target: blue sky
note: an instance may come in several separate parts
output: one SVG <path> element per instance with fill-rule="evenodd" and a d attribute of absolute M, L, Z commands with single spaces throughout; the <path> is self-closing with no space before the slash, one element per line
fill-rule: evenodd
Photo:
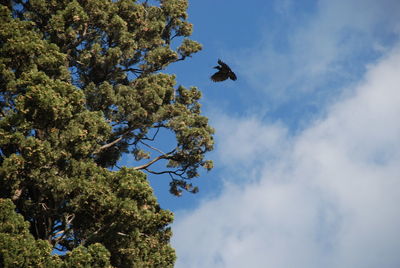
<path fill-rule="evenodd" d="M 178 259 L 176 267 L 312 267 L 400 267 L 400 230 L 400 213 L 397 207 L 400 198 L 400 0 L 322 0 L 318 1 L 272 0 L 266 1 L 204 0 L 190 1 L 189 19 L 194 25 L 193 39 L 203 44 L 204 49 L 193 57 L 170 67 L 167 71 L 176 74 L 179 85 L 199 87 L 203 93 L 203 111 L 216 130 L 216 149 L 207 156 L 215 161 L 215 168 L 194 181 L 201 188 L 197 195 L 185 194 L 179 199 L 168 194 L 168 181 L 159 177 L 150 178 L 162 207 L 175 212 L 173 245 L 177 251 Z M 218 57 L 228 63 L 237 74 L 239 80 L 214 83 L 209 80 Z"/>

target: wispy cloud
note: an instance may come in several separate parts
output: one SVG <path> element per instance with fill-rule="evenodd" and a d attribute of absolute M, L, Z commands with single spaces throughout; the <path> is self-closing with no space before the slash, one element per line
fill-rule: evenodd
<path fill-rule="evenodd" d="M 394 38 L 399 36 L 400 22 L 398 15 L 400 11 L 400 1 L 394 0 L 338 0 L 302 1 L 284 0 L 286 1 L 276 1 L 277 18 L 267 20 L 263 30 L 265 39 L 256 47 L 251 47 L 238 56 L 238 66 L 243 66 L 240 71 L 257 90 L 263 90 L 275 97 L 274 101 L 286 101 L 294 96 L 317 91 L 320 95 L 322 90 L 331 91 L 349 81 L 356 79 L 363 71 L 362 67 L 364 62 L 378 57 Z M 248 59 L 244 64 L 243 59 Z"/>
<path fill-rule="evenodd" d="M 288 135 L 283 126 L 263 122 L 256 117 L 240 118 L 220 117 L 220 124 L 227 128 L 221 134 L 221 142 L 218 148 L 220 156 L 227 167 L 251 173 L 253 168 L 259 171 L 259 179 L 246 184 L 235 183 L 238 179 L 247 180 L 239 172 L 232 183 L 227 183 L 219 197 L 204 202 L 195 210 L 178 213 L 174 229 L 173 243 L 178 253 L 177 267 L 309 267 L 381 267 L 390 268 L 400 267 L 400 257 L 397 251 L 400 247 L 400 214 L 398 208 L 400 201 L 400 75 L 400 46 L 389 53 L 377 63 L 369 66 L 364 78 L 355 85 L 350 96 L 343 97 L 327 109 L 326 115 L 315 121 L 297 135 Z M 262 161 L 255 167 L 250 164 L 255 161 Z M 266 151 L 271 157 L 262 157 Z"/>

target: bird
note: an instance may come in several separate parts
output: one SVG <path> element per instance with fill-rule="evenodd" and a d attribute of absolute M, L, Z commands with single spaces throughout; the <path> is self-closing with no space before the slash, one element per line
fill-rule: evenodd
<path fill-rule="evenodd" d="M 215 82 L 220 82 L 225 80 L 229 78 L 234 81 L 238 79 L 237 78 L 235 74 L 226 63 L 225 64 L 222 60 L 218 59 L 218 63 L 219 65 L 212 68 L 218 69 L 218 72 L 217 72 L 211 76 L 211 80 Z"/>

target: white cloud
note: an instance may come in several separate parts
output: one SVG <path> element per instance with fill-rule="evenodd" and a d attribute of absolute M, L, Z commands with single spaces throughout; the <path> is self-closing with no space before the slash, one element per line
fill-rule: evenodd
<path fill-rule="evenodd" d="M 400 11 L 400 1 L 396 0 L 321 0 L 312 2 L 314 6 L 310 8 L 302 8 L 306 5 L 311 5 L 309 1 L 278 0 L 276 4 L 276 9 L 281 15 L 277 19 L 279 23 L 268 19 L 263 29 L 264 39 L 258 47 L 253 47 L 237 56 L 238 66 L 243 68 L 238 70 L 257 90 L 261 88 L 278 100 L 284 101 L 291 97 L 310 92 L 325 90 L 332 90 L 334 84 L 353 79 L 358 76 L 360 71 L 358 61 L 366 57 L 376 57 L 380 51 L 387 49 L 388 38 L 399 33 L 400 25 L 400 20 L 398 15 Z"/>
<path fill-rule="evenodd" d="M 177 267 L 227 267 L 231 268 L 252 267 L 288 267 L 305 268 L 324 267 L 331 268 L 376 267 L 395 268 L 400 267 L 400 256 L 398 252 L 400 245 L 400 211 L 398 207 L 400 198 L 400 46 L 380 62 L 370 67 L 363 80 L 351 91 L 353 95 L 343 97 L 327 110 L 326 116 L 315 122 L 298 135 L 290 137 L 282 126 L 266 124 L 255 118 L 236 118 L 222 117 L 219 125 L 224 125 L 219 149 L 221 157 L 226 158 L 225 165 L 251 173 L 251 162 L 271 148 L 270 154 L 278 156 L 270 163 L 271 157 L 263 158 L 257 168 L 262 167 L 258 181 L 252 181 L 246 185 L 234 183 L 238 178 L 227 184 L 219 197 L 204 202 L 195 210 L 178 213 L 173 228 L 174 232 L 173 243 L 178 255 Z M 246 180 L 245 176 L 238 179 Z"/>
<path fill-rule="evenodd" d="M 222 164 L 231 166 L 240 165 L 238 166 L 254 165 L 262 154 L 264 160 L 268 157 L 275 157 L 277 153 L 282 151 L 284 144 L 283 142 L 287 134 L 287 130 L 283 125 L 278 123 L 266 125 L 257 117 L 235 118 L 231 118 L 225 115 L 220 114 L 214 124 L 218 131 L 216 146 L 218 147 L 217 151 L 219 159 L 221 159 Z"/>

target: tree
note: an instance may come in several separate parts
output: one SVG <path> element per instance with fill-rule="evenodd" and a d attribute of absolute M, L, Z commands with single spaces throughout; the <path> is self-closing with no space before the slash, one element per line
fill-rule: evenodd
<path fill-rule="evenodd" d="M 88 248 L 81 246 L 77 247 L 66 255 L 63 261 L 59 256 L 51 254 L 51 247 L 49 243 L 43 240 L 36 240 L 29 231 L 29 223 L 24 221 L 23 217 L 19 214 L 15 212 L 15 206 L 10 199 L 0 199 L 0 261 L 1 267 L 47 267 L 51 268 L 64 267 L 111 267 L 109 259 L 110 253 L 106 250 L 104 246 L 98 243 L 90 245 Z"/>
<path fill-rule="evenodd" d="M 213 149 L 213 130 L 208 124 L 207 118 L 201 115 L 199 100 L 201 96 L 199 89 L 176 86 L 175 76 L 161 72 L 170 64 L 184 60 L 201 49 L 200 44 L 189 39 L 193 27 L 187 20 L 187 0 L 140 1 L 82 0 L 76 1 L 15 0 L 0 2 L 0 182 L 1 213 L 6 210 L 8 217 L 1 218 L 3 224 L 12 229 L 0 229 L 0 242 L 25 240 L 15 247 L 34 249 L 48 267 L 78 267 L 77 264 L 101 267 L 100 263 L 117 267 L 172 267 L 176 255 L 168 243 L 172 233 L 168 226 L 173 220 L 172 213 L 160 208 L 144 173 L 158 174 L 170 180 L 170 193 L 180 196 L 183 190 L 198 192 L 190 181 L 199 175 L 198 170 L 201 166 L 208 170 L 212 168 L 212 162 L 205 159 L 205 154 Z M 118 162 L 124 154 L 138 164 L 132 167 L 118 167 Z M 172 135 L 175 141 L 169 149 L 159 142 L 160 135 Z M 11 247 L 3 246 L 0 250 L 0 261 L 9 260 Z M 69 253 L 63 257 L 50 255 L 52 248 Z"/>

